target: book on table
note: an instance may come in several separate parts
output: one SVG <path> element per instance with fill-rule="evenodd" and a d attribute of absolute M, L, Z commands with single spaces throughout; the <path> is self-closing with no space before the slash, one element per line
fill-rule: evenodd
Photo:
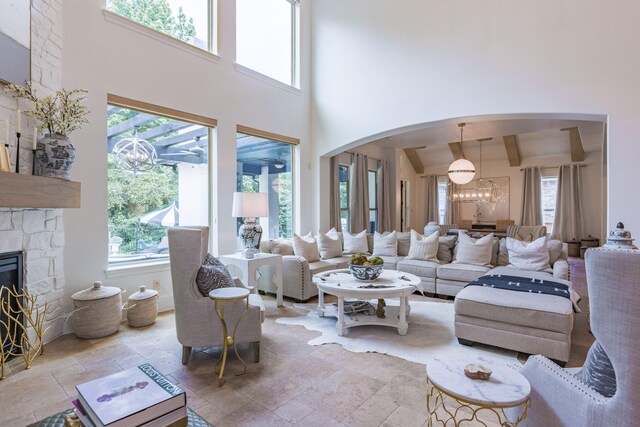
<path fill-rule="evenodd" d="M 166 378 L 148 363 L 136 367 L 75 386 L 80 405 L 94 425 L 98 427 L 124 427 L 145 425 L 154 426 L 166 425 L 175 422 L 168 419 L 162 424 L 150 423 L 171 413 L 176 417 L 181 414 L 186 417 L 186 393 Z"/>

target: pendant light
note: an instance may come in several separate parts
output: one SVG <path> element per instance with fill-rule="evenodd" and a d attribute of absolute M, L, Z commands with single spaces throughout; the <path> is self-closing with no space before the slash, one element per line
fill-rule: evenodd
<path fill-rule="evenodd" d="M 462 155 L 461 159 L 456 160 L 449 166 L 448 173 L 450 180 L 456 184 L 467 184 L 475 177 L 475 167 L 472 162 L 466 159 L 464 155 L 464 151 L 462 150 L 463 136 L 463 129 L 466 123 L 459 123 L 460 131 L 460 148 Z"/>

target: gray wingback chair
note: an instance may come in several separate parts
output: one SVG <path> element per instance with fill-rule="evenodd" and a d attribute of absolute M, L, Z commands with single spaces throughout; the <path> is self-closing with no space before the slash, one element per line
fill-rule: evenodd
<path fill-rule="evenodd" d="M 521 371 L 531 384 L 531 403 L 528 414 L 528 426 L 533 427 L 573 427 L 625 426 L 638 425 L 640 418 L 640 407 L 637 400 L 640 395 L 640 341 L 637 335 L 640 322 L 640 251 L 627 251 L 599 248 L 587 250 L 585 257 L 587 281 L 589 290 L 591 324 L 592 332 L 608 356 L 615 371 L 616 381 L 616 393 L 611 397 L 605 397 L 588 387 L 573 375 L 581 369 L 563 369 L 542 356 L 531 356 Z"/>
<path fill-rule="evenodd" d="M 214 308 L 214 302 L 200 293 L 196 283 L 196 276 L 200 267 L 208 252 L 209 227 L 182 227 L 170 228 L 168 232 L 170 263 L 173 291 L 177 337 L 183 348 L 182 364 L 188 363 L 192 347 L 211 347 L 224 345 L 222 327 Z M 264 305 L 260 295 L 252 293 L 249 297 L 249 310 L 240 321 L 236 333 L 236 342 L 252 344 L 254 362 L 259 362 L 259 345 L 261 338 L 261 324 L 264 319 Z M 244 310 L 245 302 L 225 303 L 225 318 L 229 326 L 233 327 Z M 245 287 L 240 280 L 236 278 L 236 286 Z"/>

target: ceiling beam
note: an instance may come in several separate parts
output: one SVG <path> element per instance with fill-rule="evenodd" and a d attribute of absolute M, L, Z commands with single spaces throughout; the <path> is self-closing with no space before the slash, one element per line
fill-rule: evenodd
<path fill-rule="evenodd" d="M 417 150 L 412 148 L 408 148 L 403 150 L 409 160 L 416 174 L 423 174 L 424 172 L 424 166 L 421 161 L 416 151 Z"/>
<path fill-rule="evenodd" d="M 113 138 L 128 132 L 133 129 L 137 126 L 142 126 L 148 123 L 158 119 L 159 117 L 144 113 L 140 113 L 122 122 L 112 126 L 108 127 L 108 138 Z"/>
<path fill-rule="evenodd" d="M 585 158 L 585 154 L 584 149 L 582 144 L 580 132 L 578 127 L 569 128 L 561 129 L 563 131 L 569 131 L 570 141 L 571 162 L 582 162 Z"/>
<path fill-rule="evenodd" d="M 517 135 L 503 135 L 503 140 L 509 162 L 510 166 L 512 167 L 521 166 L 521 160 L 517 142 Z"/>
<path fill-rule="evenodd" d="M 454 160 L 457 160 L 463 157 L 463 153 L 461 145 L 459 142 L 452 142 L 454 143 L 449 143 L 449 147 L 454 158 Z"/>

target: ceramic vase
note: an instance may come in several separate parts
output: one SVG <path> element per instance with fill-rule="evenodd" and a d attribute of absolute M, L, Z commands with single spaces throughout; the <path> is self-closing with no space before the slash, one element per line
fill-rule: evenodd
<path fill-rule="evenodd" d="M 58 135 L 52 135 L 48 134 L 38 140 L 36 154 L 39 167 L 39 175 L 43 176 L 68 180 L 70 179 L 70 171 L 76 156 L 76 151 L 75 147 L 66 136 Z"/>

